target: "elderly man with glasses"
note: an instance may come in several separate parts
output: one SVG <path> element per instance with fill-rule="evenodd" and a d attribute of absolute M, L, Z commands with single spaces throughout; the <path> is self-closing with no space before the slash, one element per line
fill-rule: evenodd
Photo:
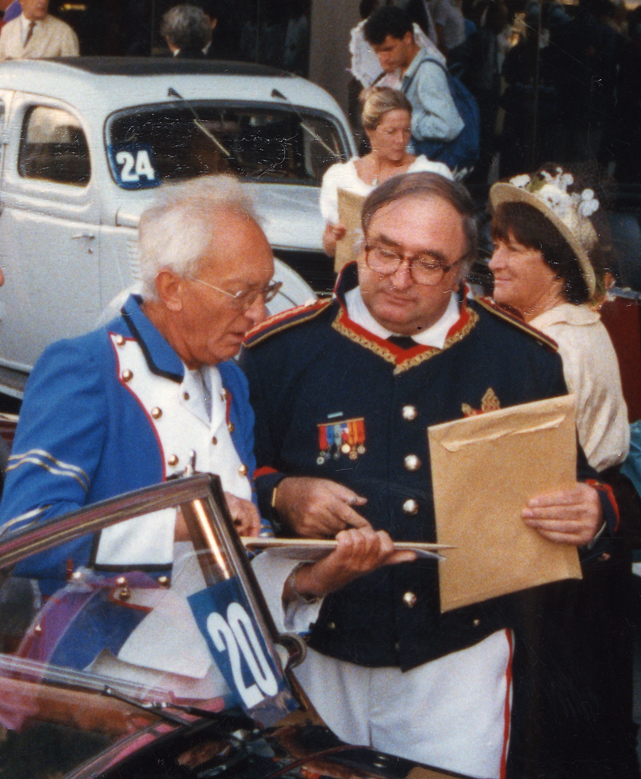
<path fill-rule="evenodd" d="M 161 189 L 157 201 L 142 215 L 139 231 L 142 296 L 130 296 L 117 319 L 88 335 L 54 344 L 43 353 L 28 382 L 0 509 L 0 523 L 6 526 L 47 519 L 118 494 L 160 482 L 192 465 L 199 471 L 219 474 L 237 528 L 245 534 L 258 534 L 260 519 L 252 498 L 254 416 L 249 405 L 246 379 L 231 358 L 236 356 L 248 331 L 266 316 L 265 302 L 275 296 L 280 284 L 271 282 L 274 270 L 272 252 L 240 184 L 227 176 L 205 178 Z M 139 565 L 159 576 L 170 577 L 175 542 L 183 540 L 185 530 L 173 515 L 130 523 L 69 544 L 61 557 L 38 556 L 26 561 L 16 573 L 38 579 L 45 595 L 53 591 L 80 565 L 112 572 Z"/>
<path fill-rule="evenodd" d="M 437 562 L 394 549 L 394 541 L 435 541 L 435 521 L 426 427 L 476 413 L 566 394 L 560 360 L 552 341 L 490 305 L 468 300 L 462 280 L 477 251 L 472 201 L 462 186 L 432 173 L 413 173 L 388 180 L 370 194 L 363 207 L 364 246 L 357 263 L 344 269 L 333 298 L 267 321 L 251 333 L 242 359 L 256 416 L 257 489 L 261 511 L 282 535 L 337 538 L 338 548 L 319 562 L 299 564 L 269 553 L 258 556 L 255 566 L 279 628 L 310 632 L 308 658 L 295 672 L 320 714 L 342 739 L 474 777 L 504 777 L 510 732 L 512 621 L 505 603 L 500 599 L 440 614 Z M 579 482 L 565 490 L 533 498 L 523 512 L 524 522 L 558 543 L 588 545 L 614 509 L 594 488 Z"/>

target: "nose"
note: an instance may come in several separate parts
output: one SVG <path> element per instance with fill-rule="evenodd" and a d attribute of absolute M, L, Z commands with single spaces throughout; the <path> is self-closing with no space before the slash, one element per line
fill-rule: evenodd
<path fill-rule="evenodd" d="M 264 298 L 262 294 L 259 294 L 245 313 L 245 316 L 252 321 L 252 327 L 256 326 L 266 319 L 269 313 L 266 307 Z"/>
<path fill-rule="evenodd" d="M 400 263 L 398 267 L 390 277 L 391 284 L 395 290 L 404 290 L 409 288 L 415 283 L 411 275 L 410 260 L 405 257 Z"/>
<path fill-rule="evenodd" d="M 505 266 L 505 260 L 501 245 L 499 243 L 496 247 L 488 264 L 488 266 L 493 273 L 497 270 Z"/>

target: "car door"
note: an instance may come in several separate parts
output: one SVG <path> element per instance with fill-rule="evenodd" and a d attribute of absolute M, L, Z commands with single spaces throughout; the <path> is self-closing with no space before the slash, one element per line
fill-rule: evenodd
<path fill-rule="evenodd" d="M 2 296 L 6 306 L 0 321 L 0 365 L 28 372 L 47 344 L 60 338 L 74 336 L 92 329 L 100 310 L 99 281 L 99 204 L 95 195 L 98 190 L 92 170 L 89 133 L 78 112 L 63 102 L 38 96 L 15 93 L 7 128 L 3 173 L 0 224 L 0 265 L 4 270 L 6 281 Z"/>

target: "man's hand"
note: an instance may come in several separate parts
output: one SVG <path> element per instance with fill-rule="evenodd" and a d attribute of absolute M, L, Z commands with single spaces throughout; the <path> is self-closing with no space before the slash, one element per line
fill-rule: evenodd
<path fill-rule="evenodd" d="M 302 537 L 317 538 L 333 537 L 340 531 L 349 527 L 364 528 L 370 526 L 366 519 L 356 512 L 351 506 L 363 506 L 367 500 L 345 486 L 329 480 L 310 477 L 287 477 L 278 484 L 274 506 L 279 515 L 293 532 Z"/>
<path fill-rule="evenodd" d="M 574 486 L 548 493 L 540 494 L 530 499 L 522 514 L 525 524 L 536 530 L 545 537 L 554 542 L 585 546 L 593 540 L 603 523 L 602 509 L 597 490 L 585 483 L 576 483 Z"/>
<path fill-rule="evenodd" d="M 296 593 L 304 597 L 321 597 L 341 588 L 353 580 L 382 566 L 416 560 L 416 553 L 409 551 L 397 552 L 389 535 L 384 531 L 375 531 L 370 527 L 346 530 L 339 532 L 336 537 L 338 547 L 326 557 L 317 562 L 298 569 L 288 581 L 283 596 L 286 603 L 296 597 Z M 295 593 L 291 590 L 295 582 Z"/>
<path fill-rule="evenodd" d="M 261 524 L 259 512 L 255 505 L 250 501 L 236 496 L 230 493 L 226 492 L 224 494 L 230 514 L 232 518 L 235 529 L 240 536 L 247 536 L 256 537 L 259 535 Z"/>

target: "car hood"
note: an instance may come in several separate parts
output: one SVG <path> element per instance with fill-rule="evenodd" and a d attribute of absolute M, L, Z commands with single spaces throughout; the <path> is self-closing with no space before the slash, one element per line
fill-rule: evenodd
<path fill-rule="evenodd" d="M 252 183 L 247 185 L 253 196 L 261 221 L 262 226 L 271 245 L 276 248 L 322 251 L 322 237 L 324 226 L 319 204 L 320 188 L 307 186 L 259 184 Z"/>
<path fill-rule="evenodd" d="M 320 189 L 316 187 L 260 183 L 246 183 L 245 187 L 250 191 L 258 213 L 260 222 L 273 249 L 290 249 L 322 252 L 322 237 L 324 226 L 319 204 Z M 141 214 L 153 200 L 153 190 L 139 191 L 134 197 L 127 197 L 127 202 L 122 204 L 116 211 L 115 222 L 117 226 L 137 227 Z"/>

